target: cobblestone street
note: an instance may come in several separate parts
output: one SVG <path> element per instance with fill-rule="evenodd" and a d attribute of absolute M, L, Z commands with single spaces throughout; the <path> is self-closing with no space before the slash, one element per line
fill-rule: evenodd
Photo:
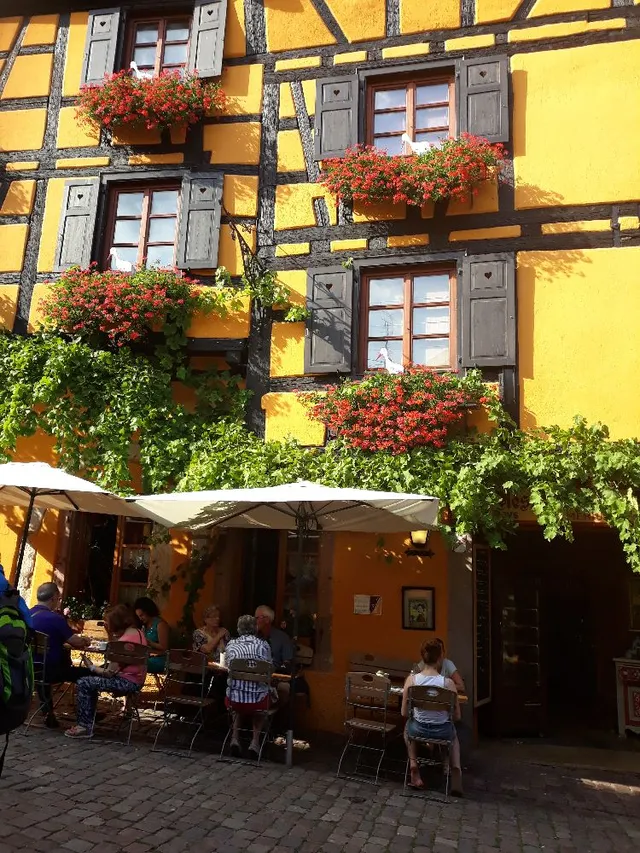
<path fill-rule="evenodd" d="M 191 759 L 150 751 L 148 746 L 127 748 L 98 741 L 71 742 L 59 734 L 33 730 L 27 737 L 13 734 L 0 790 L 2 817 L 0 853 L 18 851 L 118 853 L 179 853 L 184 850 L 265 853 L 306 852 L 387 853 L 487 853 L 500 850 L 506 853 L 615 851 L 620 853 L 640 850 L 640 776 L 562 769 L 484 759 L 466 779 L 466 798 L 446 804 L 420 796 L 403 796 L 400 785 L 375 786 L 336 779 L 332 773 L 304 765 L 288 771 L 280 765 L 255 766 L 217 762 L 211 754 L 197 754 Z"/>

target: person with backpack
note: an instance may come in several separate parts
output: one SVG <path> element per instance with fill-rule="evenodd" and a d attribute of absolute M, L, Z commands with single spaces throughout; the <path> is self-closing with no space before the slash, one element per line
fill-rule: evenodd
<path fill-rule="evenodd" d="M 2 774 L 10 733 L 23 724 L 28 715 L 31 703 L 34 681 L 32 656 L 30 642 L 32 629 L 31 620 L 27 606 L 17 590 L 9 584 L 4 574 L 4 569 L 0 565 L 0 735 L 5 734 L 5 744 L 0 759 L 0 777 Z"/>

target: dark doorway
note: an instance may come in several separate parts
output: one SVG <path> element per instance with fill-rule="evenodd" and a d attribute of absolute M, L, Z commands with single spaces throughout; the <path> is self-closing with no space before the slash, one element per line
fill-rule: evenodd
<path fill-rule="evenodd" d="M 118 520 L 116 516 L 78 512 L 73 514 L 70 541 L 68 565 L 65 584 L 65 595 L 77 596 L 100 607 L 109 600 L 113 572 L 117 527 Z"/>
<path fill-rule="evenodd" d="M 273 530 L 251 530 L 246 532 L 243 567 L 242 613 L 253 614 L 258 605 L 267 605 L 276 611 L 278 578 L 280 532 Z"/>
<path fill-rule="evenodd" d="M 616 688 L 613 658 L 621 656 L 631 644 L 633 636 L 629 630 L 629 584 L 632 574 L 626 562 L 617 536 L 609 530 L 586 526 L 575 530 L 575 542 L 546 542 L 539 530 L 522 530 L 511 540 L 507 552 L 492 552 L 492 640 L 493 700 L 480 717 L 481 726 L 495 735 L 572 736 L 583 730 L 613 731 L 616 726 Z"/>

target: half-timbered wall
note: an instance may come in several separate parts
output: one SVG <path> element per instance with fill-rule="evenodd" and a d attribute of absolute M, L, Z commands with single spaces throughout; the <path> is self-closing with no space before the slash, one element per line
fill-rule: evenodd
<path fill-rule="evenodd" d="M 111 139 L 78 125 L 73 108 L 83 77 L 121 66 L 126 22 L 134 9 L 198 11 L 206 2 L 139 0 L 93 11 L 109 15 L 114 37 L 95 54 L 96 67 L 86 60 L 90 0 L 4 0 L 0 30 L 0 324 L 20 334 L 37 326 L 39 297 L 64 262 L 73 262 L 77 246 L 63 259 L 60 236 L 73 186 L 97 192 L 80 241 L 82 260 L 102 260 L 106 189 L 116 181 L 141 179 L 188 186 L 189 180 L 203 180 L 211 190 L 222 187 L 216 262 L 238 275 L 243 261 L 231 234 L 230 218 L 253 227 L 254 246 L 312 313 L 308 323 L 284 323 L 280 314 L 248 307 L 223 321 L 197 317 L 191 330 L 193 352 L 242 364 L 253 397 L 249 425 L 272 440 L 292 435 L 309 446 L 324 442 L 323 428 L 309 421 L 293 391 L 321 387 L 342 375 L 358 375 L 363 370 L 362 289 L 376 271 L 401 270 L 408 276 L 442 267 L 452 272 L 451 316 L 455 316 L 455 370 L 480 365 L 488 379 L 499 382 L 505 402 L 524 427 L 569 422 L 577 414 L 608 423 L 615 437 L 638 435 L 640 396 L 635 391 L 640 365 L 640 290 L 636 281 L 640 252 L 640 172 L 637 166 L 637 140 L 640 133 L 640 5 L 632 0 L 227 0 L 224 39 L 206 35 L 200 68 L 211 74 L 222 56 L 222 84 L 229 98 L 229 110 L 182 135 L 141 132 Z M 337 204 L 318 182 L 322 157 L 369 138 L 368 94 L 373 83 L 442 77 L 450 81 L 456 127 L 504 139 L 507 153 L 502 179 L 485 184 L 471 202 L 413 208 Z M 343 535 L 334 542 L 333 672 L 318 673 L 314 685 L 323 691 L 322 725 L 339 727 L 341 676 L 363 630 L 349 603 L 353 593 L 386 593 L 383 615 L 365 625 L 367 650 L 402 658 L 415 654 L 413 634 L 397 630 L 397 586 L 424 583 L 422 562 L 399 561 L 392 580 L 367 539 Z M 440 552 L 427 568 L 439 602 L 437 634 L 447 636 L 449 583 L 461 558 Z M 48 518 L 36 544 L 43 578 L 55 563 L 55 524 Z M 49 458 L 50 444 L 20 442 L 21 458 Z M 10 548 L 18 524 L 9 516 L 0 531 L 0 546 Z M 365 589 L 357 578 L 365 560 L 375 588 Z M 191 271 L 208 282 L 212 270 L 201 264 Z"/>

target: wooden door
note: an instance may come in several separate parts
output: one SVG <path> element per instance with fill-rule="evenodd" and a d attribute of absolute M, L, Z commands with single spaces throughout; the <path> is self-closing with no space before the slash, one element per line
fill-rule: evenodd
<path fill-rule="evenodd" d="M 519 574 L 512 564 L 509 571 L 494 571 L 493 596 L 493 649 L 494 659 L 493 730 L 498 735 L 543 735 L 546 724 L 546 693 L 541 631 L 541 609 L 540 578 L 526 573 Z"/>

